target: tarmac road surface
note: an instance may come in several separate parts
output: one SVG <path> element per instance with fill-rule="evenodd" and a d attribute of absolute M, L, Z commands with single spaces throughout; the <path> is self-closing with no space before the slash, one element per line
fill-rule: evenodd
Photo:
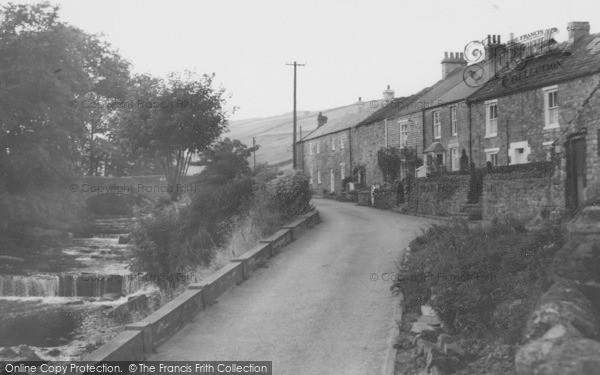
<path fill-rule="evenodd" d="M 149 360 L 273 361 L 273 374 L 380 374 L 387 357 L 398 299 L 392 296 L 389 288 L 391 284 L 389 273 L 397 273 L 395 264 L 402 250 L 433 220 L 323 199 L 315 199 L 314 204 L 320 212 L 321 224 L 306 232 L 301 238 L 285 247 L 282 252 L 270 260 L 267 267 L 259 269 L 245 281 L 220 298 L 216 304 L 198 314 L 195 320 L 161 345 Z"/>

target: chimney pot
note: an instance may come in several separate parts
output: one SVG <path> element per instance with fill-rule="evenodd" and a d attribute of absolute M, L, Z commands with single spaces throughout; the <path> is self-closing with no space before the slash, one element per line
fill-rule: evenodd
<path fill-rule="evenodd" d="M 498 43 L 500 44 L 501 42 L 501 35 L 498 35 L 497 38 Z"/>
<path fill-rule="evenodd" d="M 590 27 L 589 22 L 581 21 L 579 22 L 569 22 L 567 28 L 569 39 L 569 43 L 573 43 L 581 39 L 581 38 L 589 35 Z"/>
<path fill-rule="evenodd" d="M 448 52 L 445 52 L 445 59 L 448 59 Z"/>
<path fill-rule="evenodd" d="M 390 101 L 394 99 L 394 90 L 392 90 L 390 89 L 390 85 L 387 85 L 387 89 L 383 91 L 383 100 L 386 101 Z"/>

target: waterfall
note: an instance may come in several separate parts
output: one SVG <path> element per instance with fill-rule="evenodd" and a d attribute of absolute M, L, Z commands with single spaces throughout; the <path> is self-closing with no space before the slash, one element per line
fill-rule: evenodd
<path fill-rule="evenodd" d="M 37 276 L 33 277 L 29 276 L 7 275 L 0 275 L 0 296 L 20 296 L 24 297 L 39 296 L 59 296 L 60 276 Z"/>
<path fill-rule="evenodd" d="M 149 283 L 134 275 L 111 275 L 89 274 L 61 274 L 59 275 L 40 275 L 30 276 L 8 275 L 0 275 L 0 297 L 14 296 L 19 297 L 32 297 L 36 296 L 45 297 L 99 297 L 108 293 L 121 294 L 126 296 L 134 293 L 146 287 Z"/>

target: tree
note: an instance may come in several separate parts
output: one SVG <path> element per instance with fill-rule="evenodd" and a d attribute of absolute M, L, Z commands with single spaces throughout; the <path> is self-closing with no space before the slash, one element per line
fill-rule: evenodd
<path fill-rule="evenodd" d="M 47 3 L 31 5 L 10 4 L 0 7 L 0 176 L 5 180 L 7 189 L 12 192 L 35 189 L 42 180 L 44 188 L 67 177 L 81 168 L 82 157 L 89 148 L 89 127 L 100 126 L 102 117 L 97 111 L 81 106 L 82 101 L 91 96 L 109 101 L 122 98 L 126 82 L 129 76 L 129 64 L 97 36 L 88 34 L 81 30 L 59 20 L 58 8 Z"/>
<path fill-rule="evenodd" d="M 249 147 L 240 141 L 236 139 L 225 138 L 211 146 L 208 150 L 203 153 L 199 161 L 191 164 L 205 167 L 200 176 L 201 179 L 214 183 L 221 183 L 243 175 L 251 175 L 251 170 L 249 164 L 248 159 L 259 146 Z"/>
<path fill-rule="evenodd" d="M 137 93 L 137 102 L 122 116 L 121 136 L 126 139 L 131 153 L 154 159 L 163 171 L 170 186 L 176 186 L 187 173 L 192 157 L 205 150 L 226 130 L 228 113 L 224 110 L 225 101 L 223 88 L 213 89 L 214 74 L 198 78 L 191 72 L 187 71 L 182 73 L 171 73 L 166 80 L 144 76 L 136 77 L 133 88 Z M 179 197 L 179 189 L 172 189 L 171 197 L 175 202 Z"/>

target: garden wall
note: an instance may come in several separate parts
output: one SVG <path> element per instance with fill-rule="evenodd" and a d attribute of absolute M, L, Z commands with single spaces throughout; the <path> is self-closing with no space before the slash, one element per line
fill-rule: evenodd
<path fill-rule="evenodd" d="M 484 175 L 483 186 L 483 220 L 510 217 L 534 225 L 539 224 L 544 221 L 557 221 L 564 212 L 565 202 L 565 193 L 564 182 L 557 178 L 551 176 L 547 177 L 529 178 L 521 176 L 517 173 L 496 173 Z"/>
<path fill-rule="evenodd" d="M 467 202 L 470 185 L 470 179 L 469 175 L 446 175 L 438 177 L 427 177 L 415 179 L 413 183 L 404 186 L 406 203 L 402 210 L 408 213 L 412 213 L 424 215 L 449 216 L 460 213 L 462 208 Z"/>

